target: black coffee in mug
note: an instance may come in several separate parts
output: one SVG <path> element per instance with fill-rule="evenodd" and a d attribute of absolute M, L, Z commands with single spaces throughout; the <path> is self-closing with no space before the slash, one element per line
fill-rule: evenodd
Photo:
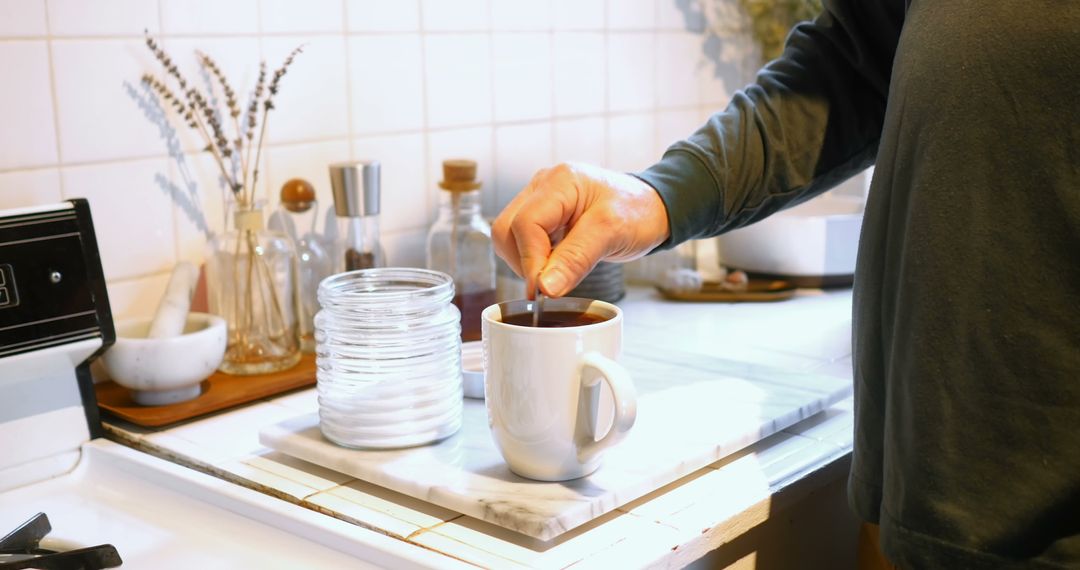
<path fill-rule="evenodd" d="M 609 317 L 592 313 L 579 311 L 544 311 L 540 314 L 539 328 L 562 328 L 582 326 L 607 321 Z M 533 312 L 506 315 L 502 316 L 501 322 L 518 326 L 533 327 Z"/>

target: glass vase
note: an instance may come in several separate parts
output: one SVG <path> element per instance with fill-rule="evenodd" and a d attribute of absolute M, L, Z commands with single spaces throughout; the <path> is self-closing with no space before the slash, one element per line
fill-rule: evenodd
<path fill-rule="evenodd" d="M 218 370 L 233 375 L 264 374 L 288 369 L 297 364 L 301 357 L 296 306 L 296 258 L 294 248 L 285 234 L 264 229 L 261 202 L 253 205 L 230 205 L 232 227 L 209 241 L 206 266 L 209 309 L 228 322 L 228 340 L 225 356 Z"/>

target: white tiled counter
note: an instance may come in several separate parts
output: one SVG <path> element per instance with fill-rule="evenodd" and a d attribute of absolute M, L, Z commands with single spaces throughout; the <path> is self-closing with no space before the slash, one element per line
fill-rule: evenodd
<path fill-rule="evenodd" d="M 258 431 L 267 425 L 316 409 L 314 390 L 306 390 L 157 432 L 121 423 L 106 426 L 112 437 L 147 451 L 338 518 L 401 539 L 403 548 L 425 548 L 448 555 L 447 564 L 461 561 L 485 567 L 681 567 L 742 536 L 825 485 L 834 483 L 845 475 L 852 444 L 852 417 L 850 399 L 550 541 L 539 541 L 278 453 L 258 444 Z M 802 292 L 793 300 L 770 304 L 686 304 L 663 301 L 650 289 L 634 288 L 620 305 L 626 313 L 626 337 L 667 350 L 850 378 L 850 292 Z"/>

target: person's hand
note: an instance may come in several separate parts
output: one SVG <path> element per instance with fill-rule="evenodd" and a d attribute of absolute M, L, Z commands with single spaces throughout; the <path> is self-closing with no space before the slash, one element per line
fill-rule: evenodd
<path fill-rule="evenodd" d="M 552 168 L 541 170 L 501 213 L 491 228 L 496 252 L 526 281 L 527 295 L 531 298 L 536 290 L 538 277 L 541 290 L 546 296 L 559 297 L 568 293 L 601 261 L 628 261 L 642 257 L 667 239 L 669 232 L 667 211 L 658 193 L 649 185 L 633 176 L 584 164 L 561 164 Z"/>

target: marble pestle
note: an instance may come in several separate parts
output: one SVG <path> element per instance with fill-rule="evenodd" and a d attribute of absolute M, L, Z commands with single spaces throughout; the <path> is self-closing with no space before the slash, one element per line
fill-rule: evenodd
<path fill-rule="evenodd" d="M 158 305 L 146 338 L 165 338 L 178 336 L 183 333 L 189 310 L 193 293 L 197 282 L 199 273 L 197 268 L 191 262 L 181 261 L 174 268 L 165 293 Z"/>

